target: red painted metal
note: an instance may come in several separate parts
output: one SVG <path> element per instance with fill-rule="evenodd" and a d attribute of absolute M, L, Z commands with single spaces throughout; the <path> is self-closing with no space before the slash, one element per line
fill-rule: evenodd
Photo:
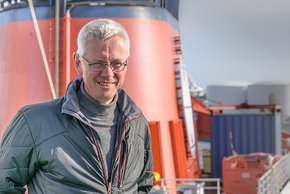
<path fill-rule="evenodd" d="M 152 147 L 154 162 L 154 171 L 159 173 L 161 177 L 164 177 L 164 169 L 162 165 L 163 163 L 162 152 L 163 154 L 162 145 L 161 147 L 162 136 L 159 122 L 149 122 L 150 131 L 151 133 L 152 143 Z"/>
<path fill-rule="evenodd" d="M 210 112 L 204 104 L 199 100 L 194 97 L 191 97 L 192 107 L 194 115 L 195 115 L 197 132 L 199 138 L 210 141 L 210 134 L 211 136 L 210 129 Z"/>
<path fill-rule="evenodd" d="M 41 55 L 32 21 L 23 21 L 21 22 L 16 22 L 0 25 L 1 34 L 0 39 L 1 44 L 0 49 L 0 69 L 1 67 L 0 76 L 1 86 L 0 105 L 2 111 L 0 111 L 0 136 L 1 136 L 13 116 L 20 107 L 26 104 L 39 102 L 52 99 L 52 95 L 49 88 L 49 84 L 41 56 Z M 40 20 L 39 24 L 44 42 L 44 46 L 48 57 L 48 60 L 52 76 L 54 77 L 54 57 L 53 59 L 54 51 L 54 47 L 52 35 L 54 26 L 52 20 Z"/>
<path fill-rule="evenodd" d="M 282 146 L 283 154 L 286 154 L 290 152 L 290 132 L 283 130 L 282 131 Z"/>
<path fill-rule="evenodd" d="M 253 194 L 257 194 L 257 181 L 279 158 L 266 153 L 251 153 L 253 154 L 241 155 L 234 155 L 223 159 L 223 192 L 229 194 L 236 194 L 240 193 Z"/>
<path fill-rule="evenodd" d="M 208 108 L 211 112 L 213 114 L 217 114 L 221 113 L 226 110 L 230 110 L 247 109 L 267 109 L 272 110 L 280 113 L 281 107 L 280 105 L 255 105 L 241 104 L 239 105 L 227 105 L 215 106 L 211 106 Z"/>
<path fill-rule="evenodd" d="M 194 159 L 191 154 L 188 150 L 189 150 L 186 146 L 190 145 L 186 143 L 186 137 L 181 119 L 176 121 L 171 121 L 169 122 L 171 135 L 173 152 L 174 157 L 175 167 L 176 177 L 179 178 L 199 178 L 201 174 L 200 173 L 199 167 L 198 160 Z"/>
<path fill-rule="evenodd" d="M 176 169 L 175 168 L 177 178 L 182 178 L 187 177 L 186 155 L 186 151 L 184 141 L 185 143 L 184 136 L 182 122 L 181 120 L 176 120 L 178 121 L 170 121 L 169 126 L 170 124 L 170 129 L 172 140 L 172 144 L 174 156 L 174 160 Z"/>

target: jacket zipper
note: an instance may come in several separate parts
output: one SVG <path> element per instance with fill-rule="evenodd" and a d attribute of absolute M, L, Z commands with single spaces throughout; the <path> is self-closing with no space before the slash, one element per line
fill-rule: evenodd
<path fill-rule="evenodd" d="M 126 168 L 127 164 L 128 154 L 128 147 L 126 141 L 125 143 L 125 150 L 126 148 L 125 152 L 124 161 L 123 170 L 120 182 L 120 186 L 121 190 L 122 188 L 123 184 L 122 186 L 125 176 Z"/>
<path fill-rule="evenodd" d="M 122 175 L 121 176 L 120 167 L 121 169 L 122 143 L 123 136 L 125 129 L 125 124 L 129 121 L 131 121 L 139 117 L 141 115 L 136 115 L 136 116 L 124 122 L 123 125 L 122 130 L 120 135 L 119 144 L 116 151 L 113 162 L 113 167 L 119 149 L 120 151 L 120 156 L 118 168 L 118 188 L 121 189 L 122 189 L 123 183 L 125 176 L 127 162 L 128 154 L 128 150 L 126 142 L 125 143 L 126 147 L 125 148 L 126 150 L 124 156 L 124 163 Z M 111 178 L 109 183 L 106 175 L 104 162 L 102 157 L 100 147 L 97 142 L 93 132 L 93 130 L 90 126 L 89 128 L 90 129 L 93 139 L 93 141 L 95 145 L 98 157 L 99 157 L 101 164 L 102 171 L 104 178 L 105 183 L 107 192 L 109 194 L 111 194 L 113 178 L 114 174 L 114 170 L 112 168 Z"/>
<path fill-rule="evenodd" d="M 93 138 L 93 141 L 95 145 L 98 157 L 99 157 L 101 164 L 102 172 L 103 174 L 106 187 L 107 193 L 110 194 L 112 189 L 112 184 L 114 175 L 114 171 L 112 168 L 111 178 L 109 183 L 108 180 L 106 176 L 105 167 L 103 159 L 101 156 L 101 152 L 100 147 L 97 142 L 95 136 L 91 127 L 89 127 L 91 133 Z M 118 150 L 120 150 L 120 155 L 119 168 L 121 164 L 121 160 L 122 144 L 123 134 L 126 128 L 122 127 L 121 133 L 120 135 L 119 144 L 117 148 L 117 150 L 115 154 L 113 162 L 113 167 L 115 162 Z M 120 171 L 118 177 L 118 183 L 120 182 L 119 179 L 120 175 Z M 124 127 L 125 123 L 125 121 L 123 125 Z M 120 188 L 119 185 L 118 188 Z"/>
<path fill-rule="evenodd" d="M 124 128 L 126 122 L 124 122 L 120 136 L 119 144 L 118 146 L 118 150 L 120 150 L 120 155 L 118 169 L 118 182 L 117 180 L 118 184 L 118 188 L 121 189 L 122 189 L 120 186 L 121 179 L 120 175 L 120 171 L 122 158 L 122 152 L 123 148 L 122 144 L 123 136 L 125 130 L 125 126 Z"/>
<path fill-rule="evenodd" d="M 102 156 L 101 158 L 101 153 L 100 148 L 97 143 L 96 140 L 95 136 L 91 127 L 90 126 L 90 130 L 93 138 L 94 143 L 96 148 L 97 154 L 100 160 L 102 171 L 104 178 L 105 183 L 107 192 L 109 194 L 111 193 L 111 183 L 108 184 L 108 181 L 106 175 L 104 163 Z"/>
<path fill-rule="evenodd" d="M 121 148 L 119 164 L 118 169 L 118 187 L 121 191 L 122 190 L 124 178 L 125 178 L 126 169 L 128 156 L 129 155 L 128 152 L 128 147 L 126 141 L 125 142 L 125 149 L 124 160 L 122 174 L 121 173 L 121 160 L 122 152 L 121 154 L 122 150 L 122 145 L 121 143 Z M 141 115 L 139 114 L 129 120 L 125 121 L 123 126 L 122 133 L 122 135 L 124 130 L 125 132 L 125 127 L 124 127 L 126 123 L 135 119 L 139 117 Z"/>

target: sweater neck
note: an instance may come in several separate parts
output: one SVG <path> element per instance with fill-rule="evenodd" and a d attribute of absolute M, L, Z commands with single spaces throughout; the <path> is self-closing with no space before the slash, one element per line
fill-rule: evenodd
<path fill-rule="evenodd" d="M 116 107 L 117 97 L 118 99 L 118 95 L 116 92 L 116 95 L 111 103 L 105 105 L 98 102 L 88 95 L 86 91 L 85 90 L 84 85 L 82 82 L 80 89 L 77 93 L 78 97 L 82 112 L 84 111 L 84 114 L 88 117 L 94 118 L 97 117 L 109 117 L 114 115 L 114 111 Z"/>

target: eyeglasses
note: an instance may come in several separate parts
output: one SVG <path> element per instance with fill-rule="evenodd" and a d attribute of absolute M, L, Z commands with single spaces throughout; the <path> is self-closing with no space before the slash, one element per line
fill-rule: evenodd
<path fill-rule="evenodd" d="M 108 63 L 98 62 L 90 63 L 87 59 L 82 56 L 81 56 L 85 61 L 91 68 L 93 71 L 98 72 L 102 71 L 104 69 L 108 66 L 110 67 L 113 72 L 119 72 L 124 70 L 127 65 L 128 59 L 126 59 L 126 61 L 122 63 L 120 62 L 115 62 L 110 64 Z"/>

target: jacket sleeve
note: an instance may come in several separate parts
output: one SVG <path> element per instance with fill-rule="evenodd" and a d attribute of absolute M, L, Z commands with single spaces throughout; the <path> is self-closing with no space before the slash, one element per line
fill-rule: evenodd
<path fill-rule="evenodd" d="M 153 186 L 153 161 L 152 148 L 150 130 L 148 125 L 147 123 L 146 130 L 146 131 L 144 139 L 145 140 L 144 143 L 144 167 L 138 183 L 138 193 L 148 193 L 151 189 Z"/>
<path fill-rule="evenodd" d="M 25 190 L 24 186 L 28 183 L 30 172 L 31 174 L 32 170 L 28 169 L 33 167 L 29 165 L 32 163 L 34 156 L 34 144 L 28 124 L 23 113 L 20 110 L 13 119 L 6 130 L 2 139 L 0 146 L 0 193 L 18 194 L 24 194 Z"/>

